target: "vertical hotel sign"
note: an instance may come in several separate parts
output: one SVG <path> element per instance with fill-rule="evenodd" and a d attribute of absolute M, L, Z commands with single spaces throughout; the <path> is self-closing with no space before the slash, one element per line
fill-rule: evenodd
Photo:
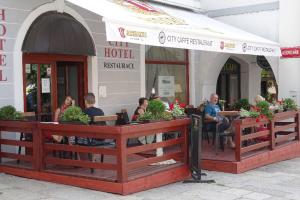
<path fill-rule="evenodd" d="M 6 21 L 5 14 L 5 9 L 1 9 L 0 7 L 0 82 L 5 82 L 7 81 L 7 77 L 5 76 L 3 72 L 4 72 L 3 67 L 7 66 L 6 65 L 6 56 L 3 51 L 4 50 L 4 46 L 6 41 L 5 37 L 7 32 L 7 30 L 5 22 Z"/>

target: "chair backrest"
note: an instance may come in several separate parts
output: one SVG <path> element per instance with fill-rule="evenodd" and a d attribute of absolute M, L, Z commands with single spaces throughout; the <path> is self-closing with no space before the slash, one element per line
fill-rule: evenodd
<path fill-rule="evenodd" d="M 111 121 L 115 121 L 119 118 L 118 117 L 117 115 L 109 115 L 105 116 L 94 116 L 93 118 L 93 122 L 97 123 L 98 122 L 104 122 Z"/>
<path fill-rule="evenodd" d="M 35 112 L 24 112 L 20 114 L 22 115 L 21 116 L 27 120 L 32 121 L 38 120 L 36 119 L 36 115 Z"/>
<path fill-rule="evenodd" d="M 116 120 L 116 125 L 125 125 L 130 123 L 129 117 L 126 109 L 122 109 L 120 113 L 116 113 L 116 114 L 118 117 L 117 122 Z"/>
<path fill-rule="evenodd" d="M 24 117 L 35 117 L 35 112 L 25 112 L 21 113 L 21 116 Z"/>

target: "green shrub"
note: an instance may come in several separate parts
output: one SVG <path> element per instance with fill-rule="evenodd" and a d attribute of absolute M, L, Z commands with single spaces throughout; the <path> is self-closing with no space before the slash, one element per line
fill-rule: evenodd
<path fill-rule="evenodd" d="M 68 108 L 67 108 L 63 114 L 61 121 L 75 122 L 79 122 L 79 121 L 85 124 L 89 124 L 90 119 L 89 116 L 83 113 L 80 107 L 76 106 L 72 106 Z"/>
<path fill-rule="evenodd" d="M 269 109 L 270 105 L 267 101 L 260 101 L 260 102 L 256 104 L 258 105 L 256 105 L 259 110 L 259 112 L 267 117 L 268 119 L 272 119 L 273 117 L 273 112 Z"/>
<path fill-rule="evenodd" d="M 166 109 L 166 108 L 163 102 L 159 100 L 152 100 L 150 101 L 149 102 L 147 107 L 147 111 L 151 112 L 154 115 L 162 115 Z"/>
<path fill-rule="evenodd" d="M 21 113 L 16 111 L 16 110 L 13 106 L 9 105 L 7 106 L 3 106 L 5 107 L 0 108 L 0 119 L 3 120 L 15 120 L 22 119 Z"/>
<path fill-rule="evenodd" d="M 294 100 L 290 98 L 287 98 L 283 100 L 283 109 L 286 110 L 297 110 L 297 105 L 295 101 Z"/>
<path fill-rule="evenodd" d="M 245 117 L 258 118 L 260 115 L 260 113 L 256 111 L 249 111 L 242 108 L 240 111 L 240 115 L 241 117 Z"/>
<path fill-rule="evenodd" d="M 235 110 L 242 110 L 240 109 L 248 110 L 249 112 L 250 108 L 250 104 L 248 100 L 249 99 L 240 99 L 239 101 L 233 104 L 232 109 Z"/>

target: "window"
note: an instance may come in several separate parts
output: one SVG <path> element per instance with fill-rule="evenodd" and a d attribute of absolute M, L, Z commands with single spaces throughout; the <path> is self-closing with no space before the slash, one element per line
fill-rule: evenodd
<path fill-rule="evenodd" d="M 146 49 L 146 96 L 149 97 L 152 91 L 155 91 L 155 94 L 161 97 L 162 100 L 171 103 L 176 99 L 177 99 L 181 102 L 188 104 L 189 100 L 188 71 L 188 51 L 183 49 L 168 48 L 148 46 Z"/>

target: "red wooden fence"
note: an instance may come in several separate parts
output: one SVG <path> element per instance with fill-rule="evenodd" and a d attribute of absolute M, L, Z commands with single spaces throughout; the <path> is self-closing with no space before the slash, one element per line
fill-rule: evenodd
<path fill-rule="evenodd" d="M 286 111 L 288 112 L 276 113 L 272 120 L 262 119 L 258 122 L 254 119 L 249 118 L 245 119 L 237 120 L 235 122 L 236 137 L 235 138 L 236 147 L 235 156 L 237 161 L 241 161 L 243 158 L 254 154 L 259 152 L 259 150 L 263 151 L 268 150 L 273 150 L 279 146 L 288 144 L 296 140 L 300 140 L 300 122 L 299 111 Z M 264 129 L 260 128 L 263 126 L 268 127 Z"/>
<path fill-rule="evenodd" d="M 156 173 L 159 171 L 167 170 L 181 166 L 187 166 L 188 162 L 188 127 L 190 123 L 190 119 L 180 119 L 178 120 L 166 121 L 151 123 L 121 126 L 74 125 L 66 124 L 53 124 L 37 122 L 15 121 L 0 121 L 0 136 L 8 138 L 0 140 L 0 147 L 6 145 L 18 147 L 19 146 L 32 150 L 32 155 L 28 154 L 20 154 L 16 151 L 10 152 L 5 152 L 5 148 L 1 148 L 0 155 L 1 162 L 0 166 L 8 166 L 20 168 L 28 168 L 28 166 L 35 171 L 44 172 L 51 174 L 60 174 L 104 180 L 109 176 L 109 181 L 120 183 L 124 183 L 134 179 Z M 46 138 L 51 135 L 72 136 L 90 138 L 109 139 L 116 142 L 114 147 L 100 147 L 60 144 L 49 142 Z M 158 133 L 168 134 L 173 133 L 177 133 L 178 137 L 173 138 L 159 142 L 139 146 L 129 147 L 127 144 L 128 139 L 156 134 Z M 71 157 L 58 156 L 52 152 L 73 152 L 79 155 L 92 154 L 96 155 L 100 154 L 104 155 L 104 162 L 94 162 L 81 156 L 79 160 Z M 31 133 L 33 141 L 20 141 L 18 136 L 15 135 L 16 132 Z M 175 160 L 177 164 L 171 165 L 167 165 L 156 167 L 149 164 L 170 160 L 171 159 Z M 161 156 L 155 156 L 154 152 L 158 148 L 164 148 L 164 154 Z M 91 168 L 95 169 L 95 173 L 90 172 Z M 112 173 L 103 173 L 108 170 Z M 19 164 L 15 160 L 21 160 Z M 6 160 L 8 158 L 13 160 Z"/>

